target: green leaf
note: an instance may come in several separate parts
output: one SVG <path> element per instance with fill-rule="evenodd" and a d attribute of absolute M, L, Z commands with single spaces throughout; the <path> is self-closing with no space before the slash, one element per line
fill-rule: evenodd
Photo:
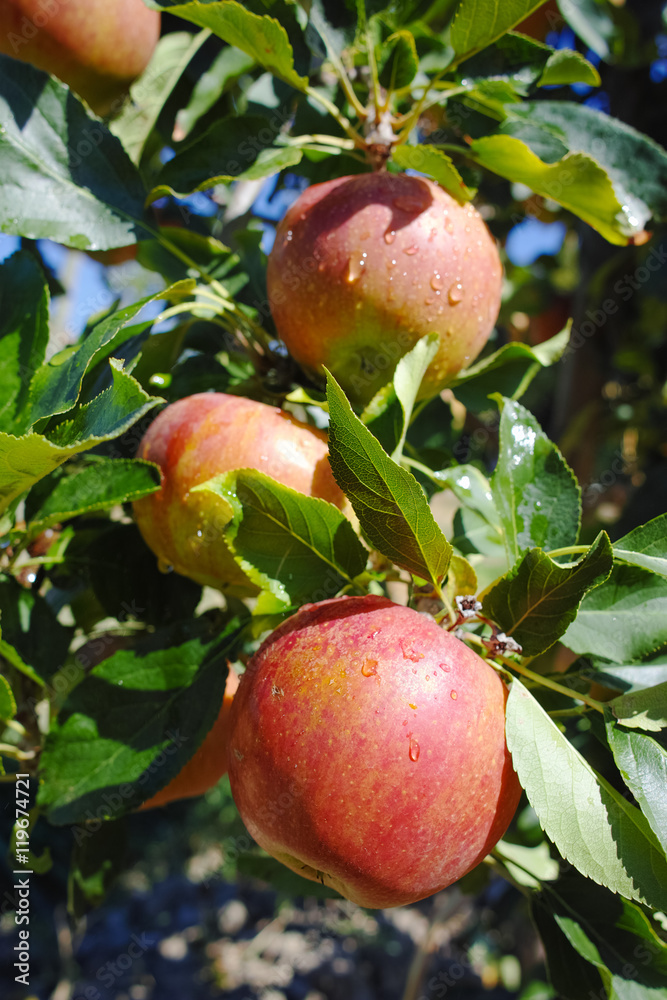
<path fill-rule="evenodd" d="M 495 393 L 514 399 L 519 398 L 526 390 L 539 370 L 556 362 L 567 348 L 570 334 L 570 322 L 567 327 L 548 341 L 534 347 L 518 342 L 508 343 L 467 369 L 463 369 L 448 385 L 464 405 L 476 413 L 488 408 L 488 397 Z"/>
<path fill-rule="evenodd" d="M 89 403 L 74 410 L 72 418 L 61 423 L 45 436 L 32 432 L 19 437 L 0 432 L 0 511 L 6 508 L 12 500 L 59 466 L 68 458 L 123 433 L 145 413 L 163 400 L 146 394 L 134 379 L 121 369 L 122 362 L 110 361 L 113 385 Z"/>
<path fill-rule="evenodd" d="M 396 90 L 409 86 L 418 71 L 419 64 L 414 37 L 410 31 L 404 29 L 391 34 L 382 45 L 377 62 L 380 82 L 381 86 L 390 91 Z"/>
<path fill-rule="evenodd" d="M 618 233 L 627 236 L 640 232 L 651 215 L 660 220 L 667 218 L 667 152 L 657 142 L 621 121 L 587 106 L 564 101 L 538 101 L 507 106 L 508 119 L 501 127 L 502 132 L 524 141 L 540 155 L 540 149 L 549 150 L 548 160 L 560 158 L 565 152 L 585 154 L 602 167 L 610 179 L 621 211 L 617 226 Z M 556 196 L 555 201 L 566 203 Z"/>
<path fill-rule="evenodd" d="M 30 65 L 0 55 L 0 155 L 3 165 L 3 182 L 0 188 L 0 227 L 4 233 L 52 240 L 77 249 L 101 249 L 132 244 L 147 234 L 141 223 L 144 210 L 145 189 L 139 174 L 116 137 L 97 119 L 88 116 L 83 106 L 63 84 Z"/>
<path fill-rule="evenodd" d="M 51 822 L 59 825 L 95 819 L 111 819 L 133 809 L 169 783 L 198 749 L 217 717 L 221 707 L 227 675 L 226 660 L 237 639 L 238 629 L 232 625 L 222 637 L 212 637 L 204 622 L 182 624 L 139 641 L 133 649 L 119 651 L 93 668 L 68 696 L 46 740 L 40 760 L 40 785 L 37 803 L 44 808 Z"/>
<path fill-rule="evenodd" d="M 648 731 L 657 732 L 667 727 L 667 682 L 636 692 L 625 694 L 609 702 L 608 707 L 620 724 L 628 728 L 637 728 Z"/>
<path fill-rule="evenodd" d="M 565 859 L 584 875 L 627 898 L 661 909 L 667 905 L 667 862 L 643 814 L 600 777 L 561 732 L 538 702 L 519 680 L 513 679 L 506 707 L 506 735 L 514 767 L 545 832 Z"/>
<path fill-rule="evenodd" d="M 452 548 L 436 523 L 422 489 L 413 475 L 396 464 L 384 451 L 379 443 L 354 413 L 342 390 L 333 377 L 327 372 L 327 395 L 331 422 L 329 432 L 330 463 L 336 480 L 348 497 L 359 519 L 363 531 L 373 546 L 392 561 L 410 572 L 439 586 L 447 572 Z"/>
<path fill-rule="evenodd" d="M 667 748 L 658 739 L 643 733 L 629 730 L 618 724 L 607 708 L 605 713 L 607 737 L 616 763 L 623 778 L 647 819 L 654 833 L 667 854 Z"/>
<path fill-rule="evenodd" d="M 224 529 L 225 538 L 245 573 L 261 588 L 269 591 L 288 606 L 325 599 L 336 594 L 365 568 L 367 555 L 350 522 L 333 504 L 319 498 L 306 496 L 255 470 L 246 469 L 227 472 L 195 488 L 214 493 L 231 506 L 233 516 Z"/>
<path fill-rule="evenodd" d="M 15 698 L 11 687 L 7 679 L 2 675 L 0 675 L 0 720 L 10 720 L 14 718 L 16 713 L 17 707 Z M 2 648 L 0 645 L 0 655 L 2 655 Z"/>
<path fill-rule="evenodd" d="M 421 338 L 413 348 L 398 361 L 392 381 L 382 388 L 364 410 L 361 419 L 371 430 L 394 461 L 400 461 L 410 420 L 420 386 L 425 373 L 439 346 L 439 336 L 434 333 Z"/>
<path fill-rule="evenodd" d="M 667 580 L 639 567 L 616 564 L 603 587 L 589 594 L 583 602 L 576 620 L 567 631 L 563 642 L 577 654 L 590 653 L 620 663 L 626 663 L 638 660 L 667 643 Z"/>
<path fill-rule="evenodd" d="M 530 902 L 531 915 L 538 931 L 544 947 L 549 978 L 559 997 L 569 1000 L 590 1000 L 594 997 L 600 1000 L 606 995 L 598 971 L 588 962 L 582 958 L 559 927 L 548 907 L 544 905 L 540 896 L 534 894 Z"/>
<path fill-rule="evenodd" d="M 396 147 L 392 153 L 392 159 L 396 164 L 404 169 L 412 169 L 417 170 L 431 177 L 461 204 L 470 201 L 476 191 L 465 185 L 463 180 L 450 157 L 436 146 L 428 145 L 417 145 L 413 146 L 404 144 Z"/>
<path fill-rule="evenodd" d="M 558 878 L 559 870 L 559 863 L 551 857 L 548 844 L 544 841 L 535 847 L 528 847 L 500 839 L 494 850 L 494 854 L 498 854 L 514 879 L 522 885 L 535 889 L 539 889 L 543 881 L 552 881 Z"/>
<path fill-rule="evenodd" d="M 44 417 L 65 413 L 74 407 L 79 397 L 84 377 L 91 364 L 98 363 L 109 354 L 120 335 L 146 304 L 162 298 L 176 298 L 191 291 L 193 282 L 184 281 L 155 295 L 147 297 L 113 313 L 94 326 L 78 348 L 71 348 L 57 354 L 37 371 L 31 385 L 31 422 L 34 423 Z"/>
<path fill-rule="evenodd" d="M 565 633 L 571 622 L 575 619 L 580 602 L 588 590 L 599 585 L 608 575 L 612 566 L 612 552 L 608 536 L 602 531 L 586 554 L 575 564 L 566 566 L 557 563 L 537 548 L 526 553 L 518 564 L 492 586 L 483 599 L 483 613 L 498 624 L 505 633 L 512 636 L 522 647 L 524 655 L 534 656 L 546 650 Z"/>
<path fill-rule="evenodd" d="M 657 1000 L 664 997 L 667 980 L 667 948 L 654 931 L 648 918 L 636 904 L 611 893 L 605 888 L 582 878 L 571 870 L 563 873 L 559 881 L 544 886 L 538 904 L 551 914 L 561 931 L 578 954 L 598 970 L 605 985 L 607 995 L 618 1000 Z"/>
<path fill-rule="evenodd" d="M 150 196 L 153 201 L 170 189 L 182 195 L 210 187 L 216 183 L 249 177 L 254 168 L 260 177 L 300 161 L 302 150 L 286 147 L 273 148 L 281 124 L 259 116 L 231 116 L 217 121 L 204 132 L 179 148 L 174 157 L 165 164 L 156 179 L 156 185 Z"/>
<path fill-rule="evenodd" d="M 137 459 L 109 459 L 96 463 L 78 472 L 60 479 L 31 518 L 30 531 L 35 534 L 57 523 L 90 511 L 107 509 L 117 504 L 131 501 L 147 495 L 161 488 L 160 472 L 157 465 Z"/>
<path fill-rule="evenodd" d="M 451 27 L 450 39 L 456 55 L 460 57 L 473 53 L 485 48 L 520 22 L 541 5 L 544 0 L 503 0 L 502 4 L 495 0 L 461 0 Z"/>
<path fill-rule="evenodd" d="M 73 557 L 89 581 L 96 600 L 107 615 L 122 621 L 130 617 L 156 627 L 165 626 L 193 615 L 203 593 L 199 584 L 178 573 L 165 573 L 160 571 L 158 560 L 142 539 L 136 524 L 110 522 L 106 529 L 100 529 L 89 543 L 79 546 Z"/>
<path fill-rule="evenodd" d="M 446 590 L 447 596 L 453 606 L 457 596 L 471 596 L 476 594 L 478 589 L 478 582 L 475 570 L 471 563 L 464 557 L 453 551 L 446 580 Z"/>
<path fill-rule="evenodd" d="M 134 163 L 139 164 L 147 141 L 156 124 L 160 114 L 187 66 L 207 38 L 209 33 L 203 31 L 194 37 L 190 32 L 173 32 L 163 36 L 159 41 L 147 68 L 130 88 L 130 99 L 124 105 L 120 113 L 110 123 L 110 131 L 119 138 L 128 154 Z"/>
<path fill-rule="evenodd" d="M 282 170 L 298 165 L 303 157 L 303 150 L 292 147 L 277 147 L 261 150 L 253 164 L 239 175 L 237 179 L 248 180 L 258 180 L 272 175 Z"/>
<path fill-rule="evenodd" d="M 608 174 L 587 154 L 569 153 L 555 163 L 544 163 L 522 140 L 506 135 L 493 135 L 474 140 L 470 147 L 475 161 L 511 181 L 524 183 L 535 192 L 559 203 L 589 224 L 611 243 L 622 245 L 639 229 L 629 225 Z"/>
<path fill-rule="evenodd" d="M 0 643 L 0 653 L 21 672 L 40 683 L 47 679 L 63 665 L 74 630 L 59 623 L 50 606 L 42 596 L 18 584 L 13 578 L 0 576 L 0 600 L 2 636 Z"/>
<path fill-rule="evenodd" d="M 535 547 L 550 550 L 575 544 L 578 534 L 581 508 L 579 487 L 573 474 L 557 447 L 542 430 L 535 418 L 525 407 L 515 401 L 494 397 L 501 407 L 499 457 L 491 482 L 493 498 L 504 532 L 509 564 L 513 564 L 524 550 Z"/>
<path fill-rule="evenodd" d="M 614 558 L 624 563 L 636 565 L 667 578 L 667 514 L 662 514 L 647 523 L 636 528 L 614 543 Z"/>
<path fill-rule="evenodd" d="M 42 685 L 44 682 L 41 676 L 28 664 L 24 661 L 16 649 L 0 637 L 0 657 L 4 658 L 8 663 L 25 676 L 29 678 L 37 684 Z M 0 774 L 4 773 L 2 766 L 0 761 Z"/>
<path fill-rule="evenodd" d="M 667 657 L 664 653 L 640 663 L 625 665 L 619 665 L 594 657 L 587 658 L 587 665 L 584 669 L 584 675 L 587 679 L 591 679 L 591 666 L 593 670 L 593 679 L 606 686 L 625 692 L 642 690 L 653 687 L 667 681 Z"/>
<path fill-rule="evenodd" d="M 579 52 L 569 49 L 558 49 L 551 53 L 538 82 L 538 86 L 568 85 L 574 83 L 583 83 L 595 87 L 600 85 L 600 76 L 596 68 Z"/>
<path fill-rule="evenodd" d="M 220 51 L 207 71 L 200 75 L 196 82 L 187 105 L 179 110 L 176 117 L 175 136 L 180 140 L 185 139 L 198 121 L 239 77 L 251 70 L 255 64 L 255 60 L 247 54 L 234 47 L 225 47 Z"/>
<path fill-rule="evenodd" d="M 491 95 L 499 82 L 508 85 L 512 96 L 518 95 L 525 96 L 533 86 L 549 82 L 545 77 L 553 77 L 553 83 L 599 82 L 599 77 L 594 67 L 577 52 L 566 49 L 554 50 L 549 46 L 517 33 L 510 32 L 476 55 L 463 61 L 456 69 L 455 77 L 462 86 Z"/>
<path fill-rule="evenodd" d="M 43 364 L 49 336 L 49 296 L 44 276 L 32 254 L 22 251 L 14 254 L 0 266 L 0 429 L 10 434 L 21 434 L 30 427 L 30 388 L 35 372 Z"/>
<path fill-rule="evenodd" d="M 252 13 L 234 0 L 219 0 L 221 2 L 170 4 L 164 8 L 171 14 L 182 17 L 204 28 L 208 28 L 220 38 L 243 51 L 275 76 L 302 92 L 308 87 L 308 79 L 295 72 L 293 51 L 285 28 L 275 19 L 267 15 L 261 16 Z"/>

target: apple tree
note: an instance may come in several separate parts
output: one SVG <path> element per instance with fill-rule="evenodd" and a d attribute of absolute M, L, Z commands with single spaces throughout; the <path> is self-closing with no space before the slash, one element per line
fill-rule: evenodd
<path fill-rule="evenodd" d="M 303 605 L 342 595 L 378 595 L 424 613 L 484 657 L 508 687 L 504 735 L 523 793 L 515 820 L 474 874 L 470 892 L 490 878 L 506 878 L 523 897 L 541 938 L 554 993 L 571 999 L 667 996 L 667 492 L 664 486 L 667 154 L 655 139 L 587 95 L 617 97 L 613 67 L 657 65 L 651 36 L 622 4 L 551 3 L 540 27 L 536 0 L 351 0 L 341 5 L 284 0 L 149 3 L 169 28 L 117 114 L 101 120 L 61 82 L 29 64 L 0 55 L 0 230 L 18 246 L 0 265 L 0 741 L 3 793 L 25 772 L 32 789 L 24 811 L 32 828 L 71 830 L 70 909 L 76 916 L 101 899 L 115 868 L 99 829 L 123 827 L 191 761 L 221 713 L 229 664 L 247 664 L 261 641 Z M 131 513 L 159 498 L 165 468 L 136 452 L 161 407 L 209 391 L 281 409 L 328 436 L 331 470 L 346 499 L 338 507 L 261 471 L 262 430 L 256 434 L 256 462 L 245 456 L 197 485 L 200 544 L 222 546 L 249 593 L 231 593 L 223 574 L 207 588 L 150 551 Z M 290 311 L 330 292 L 335 267 L 300 244 L 276 319 L 275 289 L 284 276 L 272 228 L 258 206 L 268 184 L 300 225 L 295 195 L 331 184 L 331 195 L 372 175 L 436 192 L 458 227 L 466 280 L 431 278 L 429 296 L 448 298 L 443 329 L 429 316 L 416 338 L 400 334 L 418 324 L 410 310 L 392 327 L 390 294 L 378 283 L 371 341 L 366 342 L 343 308 L 368 310 L 371 269 L 398 266 L 408 284 L 423 280 L 429 232 L 448 268 L 437 224 L 403 245 L 392 228 L 356 229 L 345 276 L 351 297 L 326 299 L 326 320 L 359 366 L 349 392 L 349 369 L 324 350 L 324 318 L 292 327 Z M 132 257 L 115 301 L 101 310 L 92 295 L 81 336 L 67 335 L 57 311 L 64 289 L 48 262 L 44 241 L 110 261 Z M 500 316 L 455 372 L 424 381 L 445 337 L 464 337 L 456 323 L 473 299 Z M 510 251 L 529 226 L 560 231 L 560 249 L 521 263 Z M 11 844 L 12 860 L 45 872 L 50 859 L 22 847 L 26 823 L 18 818 Z M 253 846 L 238 869 L 284 880 L 281 867 Z M 505 277 L 478 256 L 490 252 L 470 231 L 471 219 L 490 231 Z M 329 232 L 348 224 L 352 201 L 338 198 Z M 319 887 L 289 874 L 291 893 L 305 895 Z M 397 211 L 418 216 L 423 208 L 404 198 Z M 177 529 L 183 494 L 168 514 Z"/>

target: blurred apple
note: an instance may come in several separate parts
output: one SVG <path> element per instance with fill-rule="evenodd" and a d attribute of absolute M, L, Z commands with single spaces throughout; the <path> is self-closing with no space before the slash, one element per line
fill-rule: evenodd
<path fill-rule="evenodd" d="M 494 669 L 465 644 L 424 615 L 379 596 L 339 598 L 305 606 L 272 633 L 249 662 L 232 705 L 228 751 L 230 783 L 235 802 L 249 832 L 262 847 L 296 873 L 329 886 L 364 907 L 388 907 L 411 903 L 446 887 L 477 865 L 501 838 L 512 818 L 522 792 L 506 746 L 504 730 L 506 687 Z"/>
<path fill-rule="evenodd" d="M 151 58 L 159 37 L 161 19 L 159 11 L 149 10 L 141 0 L 0 0 L 0 52 L 33 65 L 60 78 L 85 100 L 98 115 L 108 115 L 122 100 L 134 79 L 143 72 Z"/>
<path fill-rule="evenodd" d="M 293 358 L 312 376 L 321 378 L 323 365 L 332 371 L 354 405 L 363 406 L 392 375 L 397 362 L 420 338 L 434 330 L 440 337 L 439 351 L 427 370 L 420 392 L 421 397 L 436 395 L 461 368 L 471 364 L 486 342 L 496 321 L 500 303 L 502 268 L 495 243 L 477 211 L 469 204 L 463 206 L 436 184 L 424 178 L 383 172 L 339 178 L 309 187 L 289 209 L 278 228 L 268 263 L 267 279 L 270 307 L 278 332 Z"/>
<path fill-rule="evenodd" d="M 223 472 L 239 468 L 257 469 L 295 490 L 330 501 L 342 509 L 346 504 L 346 498 L 335 482 L 329 465 L 326 433 L 295 419 L 284 411 L 244 397 L 218 393 L 200 393 L 177 401 L 162 411 L 149 427 L 138 449 L 138 457 L 155 462 L 162 470 L 162 489 L 134 503 L 134 515 L 142 535 L 165 569 L 169 567 L 199 582 L 238 596 L 254 595 L 259 591 L 235 561 L 223 537 L 223 530 L 228 515 L 221 501 L 211 493 L 191 492 L 192 488 Z"/>

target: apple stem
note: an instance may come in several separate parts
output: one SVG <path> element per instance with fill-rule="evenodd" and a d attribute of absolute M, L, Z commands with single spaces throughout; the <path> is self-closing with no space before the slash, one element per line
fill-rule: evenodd
<path fill-rule="evenodd" d="M 537 684 L 548 688 L 561 694 L 569 698 L 583 702 L 586 705 L 604 715 L 604 707 L 601 703 L 587 695 L 572 690 L 545 676 L 538 674 L 526 667 L 499 654 L 497 658 L 507 667 L 513 670 Z"/>
<path fill-rule="evenodd" d="M 386 110 L 388 104 L 388 100 L 383 104 L 381 100 L 381 92 L 377 65 L 374 48 L 368 29 L 365 30 L 365 40 L 372 85 L 374 112 L 374 117 L 377 120 L 382 112 Z"/>
<path fill-rule="evenodd" d="M 21 761 L 26 761 L 35 759 L 36 755 L 36 750 L 26 751 L 22 751 L 10 744 L 0 743 L 0 752 L 4 755 L 10 758 Z"/>
<path fill-rule="evenodd" d="M 498 855 L 494 849 L 482 862 L 486 864 L 498 875 L 499 875 L 508 882 L 523 895 L 528 898 L 532 898 L 533 894 L 529 888 L 516 880 L 510 873 L 505 864 L 503 859 Z M 517 862 L 513 862 L 513 864 L 525 871 L 534 878 L 536 877 L 524 867 Z"/>
<path fill-rule="evenodd" d="M 307 95 L 320 104 L 333 117 L 343 130 L 358 148 L 365 149 L 366 145 L 363 138 L 354 128 L 347 117 L 327 98 L 313 87 L 308 86 L 305 91 Z M 360 104 L 354 94 L 355 109 L 360 116 L 366 118 L 366 111 Z M 342 67 L 341 70 L 347 80 L 352 95 L 353 93 L 349 80 Z M 343 78 L 338 74 L 342 84 Z M 351 95 L 346 91 L 349 100 Z"/>

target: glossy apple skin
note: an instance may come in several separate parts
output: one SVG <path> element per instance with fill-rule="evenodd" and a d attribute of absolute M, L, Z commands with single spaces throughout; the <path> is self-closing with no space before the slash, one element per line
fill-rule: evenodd
<path fill-rule="evenodd" d="M 228 770 L 227 747 L 229 731 L 229 718 L 234 696 L 238 686 L 238 675 L 230 668 L 227 679 L 222 706 L 216 721 L 199 748 L 178 774 L 162 789 L 141 805 L 140 810 L 145 810 L 165 805 L 173 801 L 202 795 L 217 783 Z"/>
<path fill-rule="evenodd" d="M 0 52 L 33 65 L 60 78 L 82 97 L 97 114 L 106 115 L 112 111 L 126 93 L 134 79 L 142 73 L 151 58 L 160 34 L 160 13 L 147 8 L 141 0 L 4 0 L 0 0 Z"/>
<path fill-rule="evenodd" d="M 249 663 L 232 706 L 228 754 L 231 789 L 242 819 L 256 842 L 295 872 L 328 885 L 362 906 L 380 908 L 406 904 L 424 898 L 454 882 L 481 861 L 505 832 L 522 794 L 504 739 L 506 688 L 496 672 L 466 645 L 425 616 L 380 596 L 337 598 L 304 607 L 271 634 Z"/>
<path fill-rule="evenodd" d="M 236 596 L 252 596 L 259 591 L 236 563 L 223 538 L 222 530 L 229 516 L 223 503 L 210 493 L 190 492 L 192 488 L 223 472 L 240 468 L 256 469 L 300 492 L 327 500 L 342 508 L 346 505 L 345 496 L 335 482 L 329 465 L 326 433 L 299 421 L 282 410 L 242 397 L 219 393 L 198 393 L 167 406 L 150 425 L 140 444 L 137 456 L 160 465 L 163 485 L 159 491 L 134 503 L 135 519 L 147 544 L 164 564 L 204 585 L 212 586 Z"/>
<path fill-rule="evenodd" d="M 471 363 L 487 341 L 496 320 L 500 303 L 502 268 L 496 246 L 483 220 L 471 205 L 461 206 L 437 184 L 423 178 L 382 172 L 341 178 L 309 187 L 289 209 L 278 228 L 268 262 L 267 281 L 270 306 L 277 330 L 294 359 L 310 374 L 321 378 L 323 365 L 332 371 L 354 405 L 363 406 L 391 376 L 398 360 L 423 336 L 434 330 L 440 337 L 439 349 L 420 388 L 422 397 L 436 395 L 461 368 Z"/>

